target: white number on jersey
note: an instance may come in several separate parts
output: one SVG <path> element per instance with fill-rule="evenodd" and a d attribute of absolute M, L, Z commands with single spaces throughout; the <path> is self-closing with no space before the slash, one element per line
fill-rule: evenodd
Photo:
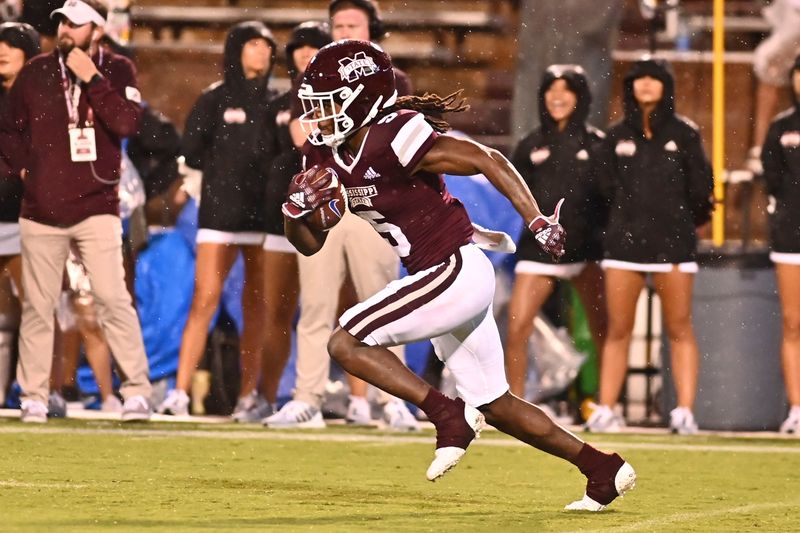
<path fill-rule="evenodd" d="M 386 221 L 385 217 L 375 210 L 369 210 L 365 211 L 358 211 L 357 214 L 370 223 L 379 234 L 385 240 L 392 246 L 399 257 L 403 258 L 409 256 L 411 249 L 411 245 L 399 227 Z"/>

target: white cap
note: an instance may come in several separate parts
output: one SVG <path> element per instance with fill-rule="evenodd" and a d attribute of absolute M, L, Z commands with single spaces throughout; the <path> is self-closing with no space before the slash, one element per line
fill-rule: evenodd
<path fill-rule="evenodd" d="M 105 25 L 106 21 L 101 14 L 88 4 L 80 0 L 66 0 L 62 7 L 51 12 L 50 17 L 51 18 L 58 14 L 62 15 L 76 25 L 83 25 L 91 22 L 101 27 Z"/>

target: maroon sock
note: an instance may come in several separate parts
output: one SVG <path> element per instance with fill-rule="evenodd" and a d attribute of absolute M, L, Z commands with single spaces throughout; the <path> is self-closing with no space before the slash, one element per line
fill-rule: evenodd
<path fill-rule="evenodd" d="M 596 449 L 585 442 L 576 459 L 575 464 L 588 479 L 586 492 L 589 497 L 603 505 L 607 505 L 618 496 L 615 483 L 615 477 L 617 472 L 625 462 L 617 453 L 607 454 Z"/>
<path fill-rule="evenodd" d="M 475 436 L 474 430 L 469 425 L 464 417 L 464 402 L 459 397 L 455 400 L 448 398 L 436 389 L 431 388 L 423 401 L 419 406 L 425 413 L 436 428 L 437 432 L 436 449 L 451 446 L 466 449 Z"/>
<path fill-rule="evenodd" d="M 609 460 L 610 455 L 596 449 L 588 443 L 584 443 L 574 463 L 585 476 L 588 477 Z"/>

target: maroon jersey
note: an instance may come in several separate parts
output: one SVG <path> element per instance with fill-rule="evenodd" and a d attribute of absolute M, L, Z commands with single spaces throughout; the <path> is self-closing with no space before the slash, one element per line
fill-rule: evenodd
<path fill-rule="evenodd" d="M 338 150 L 306 144 L 303 149 L 306 168 L 316 164 L 334 169 L 347 190 L 349 210 L 369 222 L 375 229 L 394 249 L 409 272 L 414 273 L 442 263 L 461 246 L 471 241 L 473 230 L 465 208 L 458 199 L 450 195 L 441 176 L 427 172 L 412 173 L 414 168 L 432 146 L 437 136 L 422 114 L 407 109 L 384 115 L 370 126 L 358 153 L 354 155 L 342 148 Z"/>

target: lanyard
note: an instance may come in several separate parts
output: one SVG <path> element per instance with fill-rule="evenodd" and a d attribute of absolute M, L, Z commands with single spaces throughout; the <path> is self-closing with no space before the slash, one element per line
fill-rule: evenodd
<path fill-rule="evenodd" d="M 79 107 L 81 92 L 80 84 L 72 81 L 68 75 L 66 66 L 64 62 L 63 54 L 59 52 L 58 56 L 59 62 L 62 85 L 69 119 L 69 128 L 73 128 L 77 127 L 80 120 L 79 113 Z M 87 109 L 86 127 L 93 127 L 93 110 L 89 104 Z M 99 48 L 99 65 L 102 66 L 103 60 L 103 49 Z"/>

